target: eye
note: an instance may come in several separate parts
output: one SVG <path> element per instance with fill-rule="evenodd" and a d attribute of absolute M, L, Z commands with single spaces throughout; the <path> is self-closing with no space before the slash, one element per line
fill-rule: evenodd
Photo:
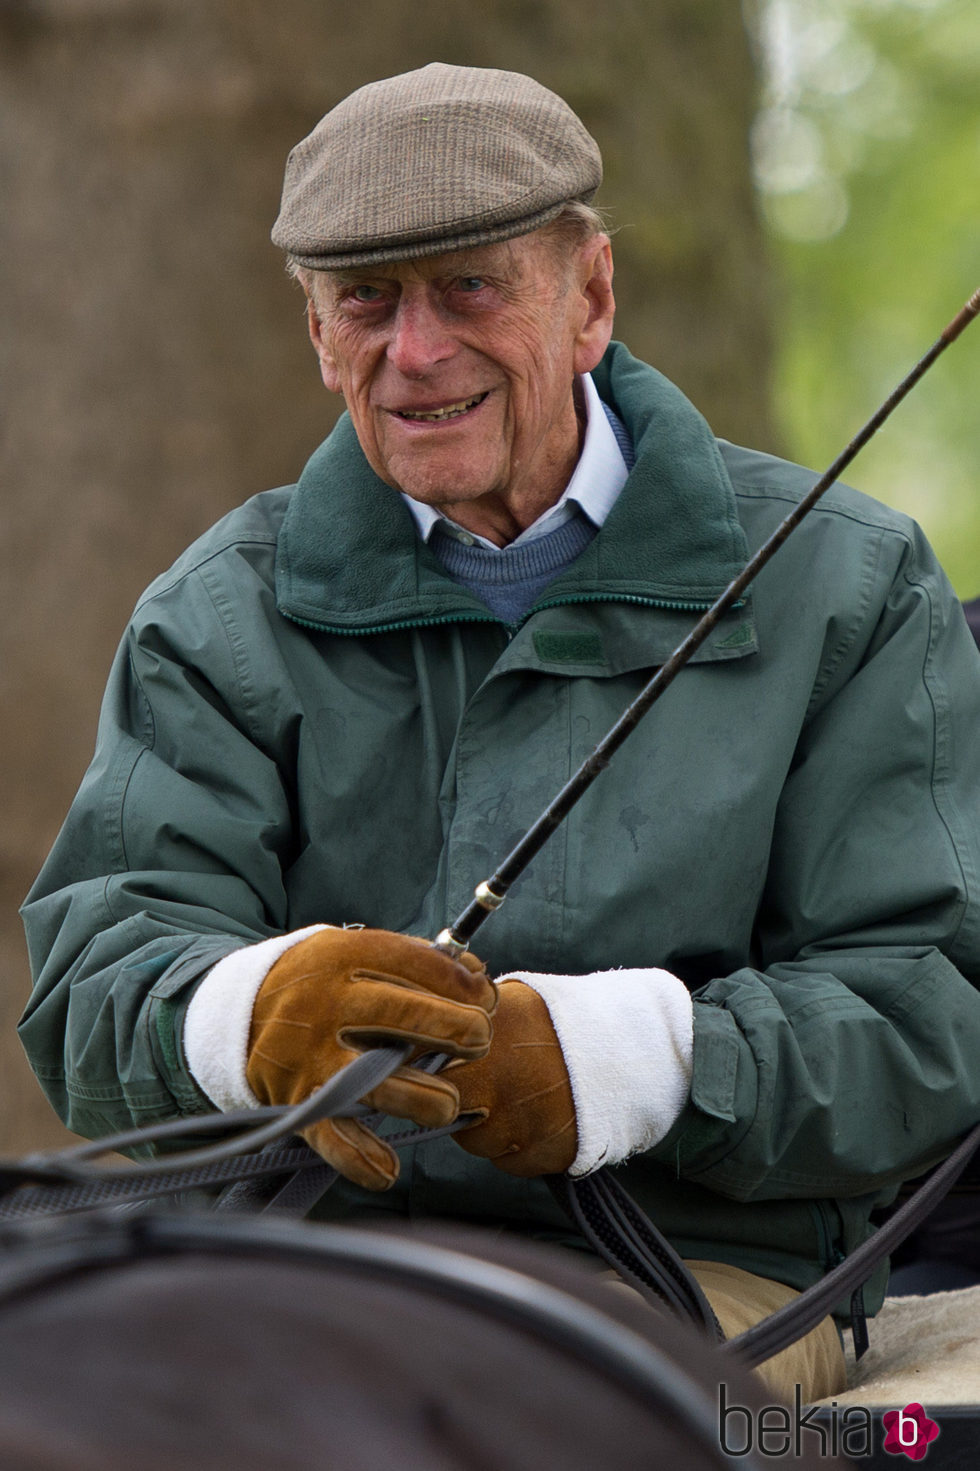
<path fill-rule="evenodd" d="M 359 284 L 353 288 L 351 294 L 354 299 L 360 302 L 369 303 L 375 302 L 381 299 L 382 294 L 379 288 L 366 284 Z"/>
<path fill-rule="evenodd" d="M 459 278 L 457 283 L 458 287 L 461 291 L 469 293 L 477 292 L 485 288 L 486 284 L 486 279 L 474 276 Z"/>

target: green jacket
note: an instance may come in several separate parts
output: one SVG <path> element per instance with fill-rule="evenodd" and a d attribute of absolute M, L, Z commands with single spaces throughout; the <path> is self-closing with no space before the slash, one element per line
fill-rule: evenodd
<path fill-rule="evenodd" d="M 227 950 L 313 922 L 361 922 L 432 937 L 461 907 L 734 573 L 813 481 L 802 469 L 718 441 L 676 388 L 614 344 L 594 378 L 632 433 L 638 461 L 603 530 L 517 627 L 506 627 L 448 575 L 416 534 L 402 500 L 371 473 L 346 418 L 311 459 L 297 486 L 258 495 L 208 532 L 141 599 L 111 674 L 93 764 L 24 911 L 37 982 L 20 1033 L 42 1084 L 69 1127 L 89 1136 L 208 1107 L 181 1058 L 182 1015 L 197 980 Z M 482 929 L 476 948 L 495 974 L 510 968 L 562 973 L 656 964 L 681 975 L 695 995 L 695 1059 L 691 1102 L 667 1139 L 618 1173 L 684 1254 L 729 1260 L 801 1286 L 866 1235 L 869 1209 L 943 1153 L 980 1115 L 980 663 L 957 602 L 919 530 L 905 518 L 845 488 L 834 489 L 759 577 L 748 603 L 725 619 Z M 514 1181 L 446 1141 L 414 1150 L 395 1189 L 378 1199 L 341 1186 L 328 1199 L 330 1211 L 448 1214 L 557 1234 L 563 1222 L 541 1182 Z"/>

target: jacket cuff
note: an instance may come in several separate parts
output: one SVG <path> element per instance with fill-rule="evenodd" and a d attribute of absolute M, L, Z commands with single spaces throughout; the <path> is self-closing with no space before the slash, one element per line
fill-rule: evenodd
<path fill-rule="evenodd" d="M 267 973 L 283 954 L 302 940 L 330 926 L 317 924 L 232 951 L 207 972 L 186 1009 L 183 1033 L 184 1060 L 196 1083 L 218 1109 L 224 1112 L 261 1106 L 249 1085 L 246 1076 L 248 1041 L 254 1002 Z"/>
<path fill-rule="evenodd" d="M 654 1147 L 666 1135 L 688 1101 L 693 1065 L 693 1005 L 685 983 L 662 968 L 613 970 L 577 976 L 556 976 L 533 973 L 511 973 L 501 979 L 518 979 L 533 988 L 545 1002 L 565 1058 L 576 1111 L 578 1151 L 569 1173 L 578 1177 Z"/>

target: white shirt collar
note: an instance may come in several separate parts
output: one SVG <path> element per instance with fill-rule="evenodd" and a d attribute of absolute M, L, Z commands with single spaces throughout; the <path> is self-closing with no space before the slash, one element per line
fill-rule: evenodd
<path fill-rule="evenodd" d="M 628 477 L 628 468 L 590 374 L 580 377 L 585 399 L 586 429 L 582 451 L 571 478 L 560 499 L 508 545 L 518 546 L 555 530 L 579 510 L 598 528 L 603 524 Z M 415 500 L 400 492 L 412 515 L 421 539 L 428 541 L 437 523 L 467 545 L 475 544 L 496 551 L 503 550 L 484 537 L 466 531 L 436 509 Z"/>

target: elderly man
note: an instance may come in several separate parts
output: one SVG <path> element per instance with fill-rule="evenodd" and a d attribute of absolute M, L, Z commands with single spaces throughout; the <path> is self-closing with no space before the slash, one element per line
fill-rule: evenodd
<path fill-rule="evenodd" d="M 381 1111 L 433 1125 L 472 1110 L 480 1122 L 403 1160 L 360 1120 L 318 1124 L 309 1137 L 345 1178 L 326 1200 L 333 1217 L 393 1212 L 472 1219 L 560 1240 L 570 1232 L 540 1176 L 612 1166 L 694 1268 L 730 1332 L 788 1300 L 868 1235 L 870 1211 L 950 1146 L 980 1113 L 980 675 L 963 616 L 922 536 L 906 519 L 843 488 L 832 491 L 722 624 L 533 864 L 480 937 L 481 959 L 452 960 L 428 945 L 813 479 L 799 468 L 720 442 L 675 387 L 614 343 L 611 245 L 589 203 L 601 177 L 597 146 L 565 103 L 525 76 L 435 64 L 358 90 L 291 153 L 275 237 L 309 298 L 309 330 L 326 387 L 343 395 L 348 412 L 293 486 L 255 497 L 202 538 L 141 599 L 110 679 L 94 763 L 25 910 L 38 982 L 21 1033 L 42 1083 L 71 1128 L 94 1135 L 137 1120 L 303 1098 L 364 1045 L 397 1038 L 452 1059 L 437 1077 L 403 1068 L 369 1098 Z M 831 1394 L 843 1383 L 838 1333 L 829 1319 L 770 1371 L 782 1393 Z"/>

